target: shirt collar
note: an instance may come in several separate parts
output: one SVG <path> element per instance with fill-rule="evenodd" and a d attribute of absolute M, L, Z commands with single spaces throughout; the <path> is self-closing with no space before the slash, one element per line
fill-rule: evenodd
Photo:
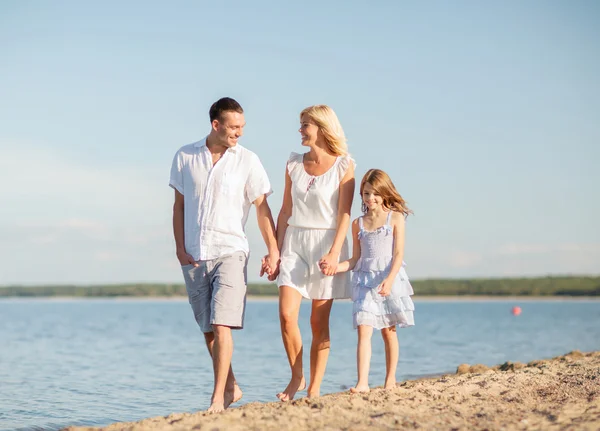
<path fill-rule="evenodd" d="M 198 140 L 195 144 L 194 142 L 194 147 L 198 148 L 206 145 L 206 140 L 208 136 L 205 137 L 199 141 Z"/>
<path fill-rule="evenodd" d="M 206 142 L 208 135 L 202 139 L 194 144 L 194 147 L 199 148 L 199 147 L 203 147 L 206 149 L 207 149 L 206 144 Z M 235 146 L 227 149 L 227 153 L 228 152 L 235 154 L 238 152 L 239 143 Z"/>

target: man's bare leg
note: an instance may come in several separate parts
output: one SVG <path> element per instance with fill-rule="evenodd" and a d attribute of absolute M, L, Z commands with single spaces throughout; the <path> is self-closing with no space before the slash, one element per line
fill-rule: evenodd
<path fill-rule="evenodd" d="M 213 394 L 211 398 L 211 405 L 207 411 L 213 413 L 217 413 L 225 410 L 225 393 L 226 385 L 231 366 L 231 361 L 233 350 L 233 341 L 231 333 L 231 328 L 219 325 L 213 325 L 214 339 L 212 353 L 214 376 L 214 387 Z"/>
<path fill-rule="evenodd" d="M 310 383 L 308 389 L 308 397 L 316 397 L 320 395 L 320 387 L 325 371 L 330 349 L 329 319 L 333 300 L 313 300 L 310 320 L 312 332 L 312 340 L 310 356 Z"/>
<path fill-rule="evenodd" d="M 238 385 L 233 372 L 231 364 L 227 378 L 225 393 L 224 400 L 225 398 L 225 408 L 241 399 L 243 395 L 243 393 Z M 214 342 L 214 332 L 204 333 L 206 343 L 209 353 L 212 359 L 212 354 Z"/>
<path fill-rule="evenodd" d="M 288 286 L 281 286 L 279 290 L 279 313 L 282 337 L 291 371 L 291 379 L 285 390 L 276 395 L 282 401 L 289 401 L 293 399 L 297 391 L 304 390 L 306 386 L 306 382 L 303 373 L 303 362 L 302 357 L 303 351 L 301 334 L 298 323 L 298 316 L 302 297 L 299 292 Z"/>

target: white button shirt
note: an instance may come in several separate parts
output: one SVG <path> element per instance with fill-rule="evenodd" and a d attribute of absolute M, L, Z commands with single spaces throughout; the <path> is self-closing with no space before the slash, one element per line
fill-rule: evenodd
<path fill-rule="evenodd" d="M 268 176 L 257 155 L 239 144 L 227 150 L 218 162 L 213 166 L 211 154 L 206 145 L 206 137 L 200 141 L 184 146 L 177 151 L 173 160 L 169 185 L 184 196 L 184 238 L 186 252 L 196 260 L 211 260 L 239 251 L 249 254 L 249 248 L 244 229 L 250 208 L 255 200 L 262 195 L 270 195 L 272 191 Z"/>

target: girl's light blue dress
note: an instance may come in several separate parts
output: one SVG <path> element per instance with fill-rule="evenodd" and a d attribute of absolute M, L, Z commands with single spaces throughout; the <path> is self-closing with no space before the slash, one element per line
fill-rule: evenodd
<path fill-rule="evenodd" d="M 395 326 L 406 327 L 414 325 L 414 305 L 410 296 L 414 293 L 405 270 L 406 265 L 403 261 L 402 266 L 395 279 L 389 296 L 383 297 L 377 292 L 377 288 L 388 275 L 392 264 L 394 244 L 393 229 L 390 223 L 392 211 L 389 211 L 386 224 L 374 231 L 364 231 L 362 215 L 359 219 L 359 230 L 358 237 L 360 241 L 361 255 L 354 268 L 352 278 L 353 319 L 355 328 L 359 325 L 367 325 L 379 329 Z"/>

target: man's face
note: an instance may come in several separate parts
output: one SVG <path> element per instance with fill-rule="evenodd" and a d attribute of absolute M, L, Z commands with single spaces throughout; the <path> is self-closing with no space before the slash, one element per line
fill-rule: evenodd
<path fill-rule="evenodd" d="M 213 127 L 215 130 L 220 144 L 228 148 L 234 147 L 238 143 L 238 139 L 243 135 L 243 130 L 245 123 L 244 114 L 233 111 L 226 111 L 221 116 L 220 120 L 214 120 Z"/>

